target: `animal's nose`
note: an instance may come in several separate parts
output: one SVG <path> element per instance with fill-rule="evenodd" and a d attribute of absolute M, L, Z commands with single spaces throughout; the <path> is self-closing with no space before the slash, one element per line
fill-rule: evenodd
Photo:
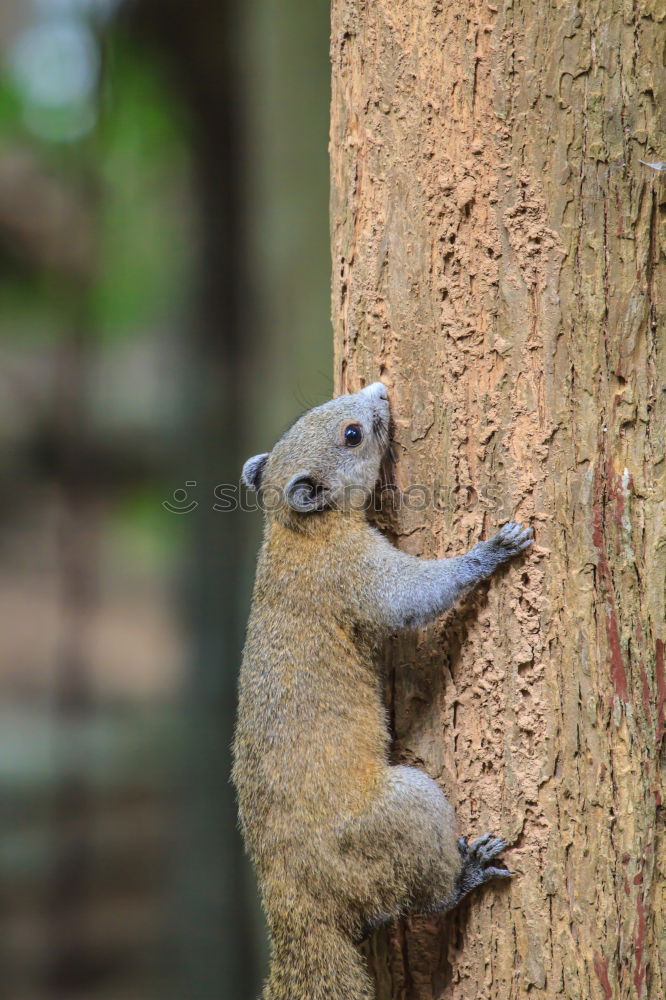
<path fill-rule="evenodd" d="M 377 381 L 361 390 L 362 393 L 374 398 L 378 398 L 388 402 L 388 393 L 385 385 L 381 382 Z"/>

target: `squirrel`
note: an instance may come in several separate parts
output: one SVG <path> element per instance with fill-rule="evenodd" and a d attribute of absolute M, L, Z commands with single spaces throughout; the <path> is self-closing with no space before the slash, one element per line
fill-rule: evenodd
<path fill-rule="evenodd" d="M 243 467 L 243 481 L 262 498 L 265 523 L 241 668 L 232 778 L 237 792 L 240 823 L 246 846 L 256 870 L 270 937 L 271 959 L 263 1000 L 372 1000 L 374 991 L 358 946 L 374 928 L 400 915 L 445 912 L 475 887 L 512 874 L 497 858 L 508 844 L 489 833 L 472 842 L 457 837 L 454 812 L 437 783 L 418 768 L 389 765 L 389 733 L 375 651 L 380 640 L 401 629 L 415 629 L 451 608 L 462 595 L 532 544 L 532 531 L 510 521 L 490 540 L 478 542 L 466 555 L 425 561 L 397 549 L 368 521 L 362 497 L 372 495 L 389 442 L 390 409 L 386 387 L 378 381 L 352 394 L 342 395 L 303 414 L 269 452 L 250 458 Z"/>

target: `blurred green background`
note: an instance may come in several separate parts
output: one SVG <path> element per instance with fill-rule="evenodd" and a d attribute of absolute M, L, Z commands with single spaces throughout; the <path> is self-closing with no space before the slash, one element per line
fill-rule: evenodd
<path fill-rule="evenodd" d="M 0 467 L 4 482 L 0 499 L 0 997 L 15 1000 L 84 997 L 88 1000 L 246 1000 L 258 995 L 265 964 L 264 934 L 251 875 L 242 854 L 229 775 L 236 678 L 261 519 L 255 511 L 214 511 L 216 486 L 237 483 L 243 459 L 268 448 L 295 414 L 331 395 L 328 221 L 328 6 L 288 0 L 125 0 L 2 0 L 0 7 Z"/>

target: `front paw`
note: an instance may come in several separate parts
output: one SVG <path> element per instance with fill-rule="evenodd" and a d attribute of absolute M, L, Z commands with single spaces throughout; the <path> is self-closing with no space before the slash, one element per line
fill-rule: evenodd
<path fill-rule="evenodd" d="M 533 533 L 531 527 L 524 527 L 518 523 L 509 521 L 486 543 L 490 551 L 496 556 L 498 565 L 515 557 L 531 546 L 533 542 Z"/>

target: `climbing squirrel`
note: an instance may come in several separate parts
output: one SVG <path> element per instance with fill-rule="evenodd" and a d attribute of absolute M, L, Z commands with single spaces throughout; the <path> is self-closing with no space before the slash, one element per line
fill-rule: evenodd
<path fill-rule="evenodd" d="M 263 1000 L 370 1000 L 375 994 L 357 946 L 375 926 L 405 914 L 446 912 L 477 885 L 512 874 L 495 861 L 507 844 L 489 833 L 470 843 L 456 835 L 454 812 L 437 783 L 419 768 L 389 765 L 389 735 L 375 650 L 380 639 L 398 630 L 420 627 L 453 606 L 459 597 L 531 545 L 532 531 L 510 521 L 491 540 L 478 542 L 466 555 L 425 561 L 394 548 L 368 521 L 360 497 L 373 491 L 389 441 L 389 405 L 386 387 L 378 381 L 353 394 L 340 396 L 303 414 L 268 453 L 250 458 L 243 467 L 243 481 L 264 497 L 265 525 L 241 670 L 233 772 L 245 844 L 256 868 L 271 941 L 271 962 Z"/>

